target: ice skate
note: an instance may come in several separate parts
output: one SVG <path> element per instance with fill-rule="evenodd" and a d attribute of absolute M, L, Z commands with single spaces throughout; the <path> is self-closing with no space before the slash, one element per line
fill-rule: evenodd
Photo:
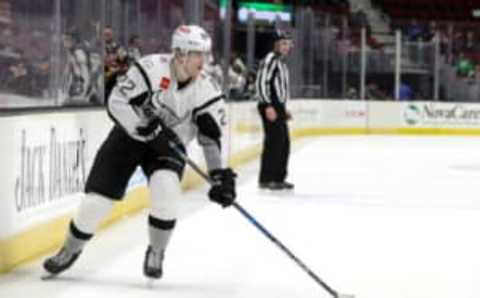
<path fill-rule="evenodd" d="M 70 251 L 64 248 L 62 248 L 57 254 L 51 257 L 46 259 L 43 264 L 44 269 L 47 271 L 48 275 L 41 278 L 45 280 L 49 279 L 61 273 L 66 270 L 73 265 L 73 264 L 77 259 L 81 253 L 81 251 L 75 252 Z"/>
<path fill-rule="evenodd" d="M 163 268 L 162 268 L 164 256 L 164 251 L 156 252 L 153 250 L 151 246 L 148 246 L 148 248 L 145 255 L 144 264 L 144 274 L 147 278 L 154 279 L 159 279 L 162 277 L 163 273 Z"/>

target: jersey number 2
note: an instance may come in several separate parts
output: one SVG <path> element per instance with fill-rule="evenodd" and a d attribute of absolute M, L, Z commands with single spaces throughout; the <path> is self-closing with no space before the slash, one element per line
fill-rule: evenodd
<path fill-rule="evenodd" d="M 220 108 L 219 110 L 218 108 L 218 114 L 220 115 L 219 120 L 219 121 L 222 126 L 225 126 L 227 124 L 226 119 L 226 110 L 224 108 Z"/>
<path fill-rule="evenodd" d="M 119 90 L 122 95 L 128 98 L 127 91 L 131 91 L 131 90 L 135 89 L 136 85 L 134 81 L 130 79 L 128 79 L 121 83 Z"/>

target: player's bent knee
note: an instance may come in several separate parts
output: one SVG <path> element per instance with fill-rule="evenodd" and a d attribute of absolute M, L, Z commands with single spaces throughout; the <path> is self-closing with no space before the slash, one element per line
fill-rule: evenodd
<path fill-rule="evenodd" d="M 107 197 L 94 193 L 87 193 L 80 203 L 80 206 L 78 210 L 76 215 L 73 220 L 75 225 L 78 229 L 84 233 L 90 234 L 94 234 L 98 226 L 102 219 L 106 217 L 111 211 L 113 207 L 114 201 Z"/>
<path fill-rule="evenodd" d="M 176 219 L 177 213 L 177 204 L 181 194 L 179 177 L 176 172 L 168 170 L 158 170 L 153 173 L 149 182 L 151 198 L 151 214 L 155 217 L 164 220 L 172 220 Z"/>

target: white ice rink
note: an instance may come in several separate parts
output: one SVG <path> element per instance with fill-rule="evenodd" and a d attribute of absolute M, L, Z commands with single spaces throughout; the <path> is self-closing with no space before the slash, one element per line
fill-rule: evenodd
<path fill-rule="evenodd" d="M 480 138 L 414 137 L 375 137 L 327 137 L 305 140 L 295 146 L 290 165 L 290 179 L 297 185 L 294 192 L 277 194 L 257 190 L 258 161 L 239 170 L 238 201 L 323 279 L 335 289 L 363 298 L 480 298 Z M 297 298 L 330 297 L 327 293 L 234 209 L 224 209 L 208 203 L 202 190 L 188 194 L 182 204 L 182 219 L 178 224 L 166 257 L 164 278 L 149 288 L 142 274 L 142 263 L 147 240 L 146 213 L 138 214 L 98 234 L 72 269 L 53 281 L 39 281 L 42 273 L 39 260 L 0 278 L 0 298 L 38 297 L 53 298 L 96 297 L 241 298 Z"/>

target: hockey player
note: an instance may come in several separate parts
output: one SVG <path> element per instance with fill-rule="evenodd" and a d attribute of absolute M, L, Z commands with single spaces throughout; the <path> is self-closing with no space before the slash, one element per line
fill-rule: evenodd
<path fill-rule="evenodd" d="M 192 25 L 177 27 L 172 38 L 173 55 L 148 55 L 132 65 L 125 76 L 116 83 L 108 98 L 108 112 L 115 124 L 109 135 L 98 151 L 85 187 L 85 196 L 82 200 L 76 215 L 71 221 L 64 245 L 58 253 L 44 262 L 44 268 L 52 275 L 58 274 L 70 267 L 79 256 L 88 240 L 92 238 L 101 219 L 109 213 L 115 201 L 122 200 L 129 178 L 139 164 L 148 178 L 151 197 L 151 207 L 148 221 L 149 241 L 144 260 L 144 274 L 151 278 L 160 278 L 162 274 L 162 265 L 166 248 L 176 223 L 176 205 L 181 194 L 180 183 L 185 165 L 184 160 L 173 151 L 167 141 L 174 141 L 177 147 L 185 151 L 185 146 L 196 136 L 203 149 L 211 178 L 218 182 L 212 186 L 208 194 L 211 200 L 225 207 L 231 205 L 236 197 L 235 188 L 235 173 L 229 168 L 224 168 L 221 161 L 222 139 L 222 126 L 226 125 L 224 104 L 222 92 L 210 78 L 202 73 L 204 57 L 210 50 L 211 41 L 209 35 L 200 27 Z"/>

